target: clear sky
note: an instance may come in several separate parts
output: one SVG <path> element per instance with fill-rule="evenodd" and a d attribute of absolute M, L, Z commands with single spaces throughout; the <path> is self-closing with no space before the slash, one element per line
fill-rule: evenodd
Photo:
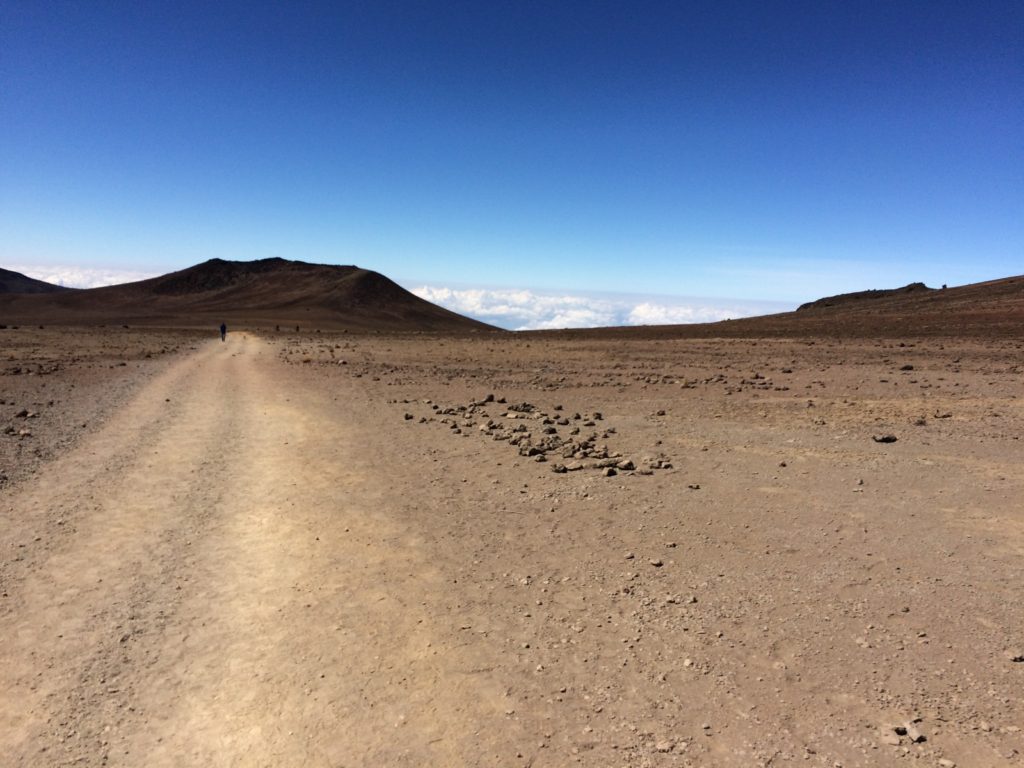
<path fill-rule="evenodd" d="M 1024 2 L 1006 2 L 683 2 L 480 2 L 50 2 L 7 0 L 0 4 L 0 265 L 159 273 L 211 258 L 248 259 L 272 256 L 372 267 L 410 286 L 731 297 L 796 302 L 844 291 L 925 282 L 957 284 L 1024 273 Z"/>

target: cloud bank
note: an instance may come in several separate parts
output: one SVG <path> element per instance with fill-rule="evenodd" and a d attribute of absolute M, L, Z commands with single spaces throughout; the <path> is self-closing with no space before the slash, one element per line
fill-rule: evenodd
<path fill-rule="evenodd" d="M 630 325 L 654 325 L 710 322 L 794 309 L 792 305 L 773 302 L 732 301 L 725 299 L 709 299 L 601 294 L 539 292 L 528 289 L 457 289 L 439 286 L 420 285 L 410 289 L 415 295 L 451 310 L 500 327 L 513 330 L 533 330 Z"/>
<path fill-rule="evenodd" d="M 39 265 L 25 266 L 13 265 L 6 268 L 36 279 L 70 288 L 92 288 L 138 281 L 156 276 L 161 273 L 119 269 L 108 269 L 53 265 Z"/>

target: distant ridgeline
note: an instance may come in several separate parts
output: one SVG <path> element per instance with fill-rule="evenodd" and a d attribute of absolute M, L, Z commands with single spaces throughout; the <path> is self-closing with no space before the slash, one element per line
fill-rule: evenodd
<path fill-rule="evenodd" d="M 0 294 L 30 294 L 53 293 L 71 290 L 62 286 L 35 279 L 14 271 L 0 268 Z"/>
<path fill-rule="evenodd" d="M 800 305 L 796 311 L 818 308 L 823 308 L 841 306 L 880 299 L 897 297 L 912 294 L 919 294 L 931 292 L 937 290 L 927 286 L 921 282 L 914 282 L 900 288 L 892 289 L 875 289 L 837 295 L 820 299 Z"/>
<path fill-rule="evenodd" d="M 361 331 L 432 332 L 500 332 L 491 326 L 425 301 L 377 272 L 353 266 L 315 264 L 272 258 L 254 261 L 231 261 L 213 259 L 186 269 L 142 281 L 89 289 L 64 289 L 6 270 L 0 271 L 0 320 L 18 323 L 77 324 L 140 324 L 178 326 L 218 326 L 222 322 L 253 327 L 280 326 Z"/>

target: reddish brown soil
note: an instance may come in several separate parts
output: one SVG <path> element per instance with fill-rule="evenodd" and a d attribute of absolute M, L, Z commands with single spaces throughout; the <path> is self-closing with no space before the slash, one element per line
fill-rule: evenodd
<path fill-rule="evenodd" d="M 213 765 L 734 766 L 1021 765 L 1024 748 L 1024 603 L 1023 343 L 1012 339 L 669 339 L 662 332 L 456 337 L 335 334 L 230 334 L 226 343 L 170 333 L 21 330 L 4 332 L 3 426 L 32 425 L 32 436 L 6 435 L 0 529 L 0 747 L 10 765 Z M 589 456 L 521 455 L 547 439 L 587 441 Z M 11 372 L 57 364 L 45 375 Z"/>

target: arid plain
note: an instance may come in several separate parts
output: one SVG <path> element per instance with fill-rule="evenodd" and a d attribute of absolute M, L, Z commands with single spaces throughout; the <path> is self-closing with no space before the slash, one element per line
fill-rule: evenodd
<path fill-rule="evenodd" d="M 662 334 L 379 334 L 249 331 L 228 334 L 127 328 L 21 328 L 2 333 L 0 568 L 0 749 L 7 765 L 618 766 L 885 765 L 998 766 L 1024 763 L 1024 478 L 1022 342 L 1014 338 L 667 338 Z"/>

